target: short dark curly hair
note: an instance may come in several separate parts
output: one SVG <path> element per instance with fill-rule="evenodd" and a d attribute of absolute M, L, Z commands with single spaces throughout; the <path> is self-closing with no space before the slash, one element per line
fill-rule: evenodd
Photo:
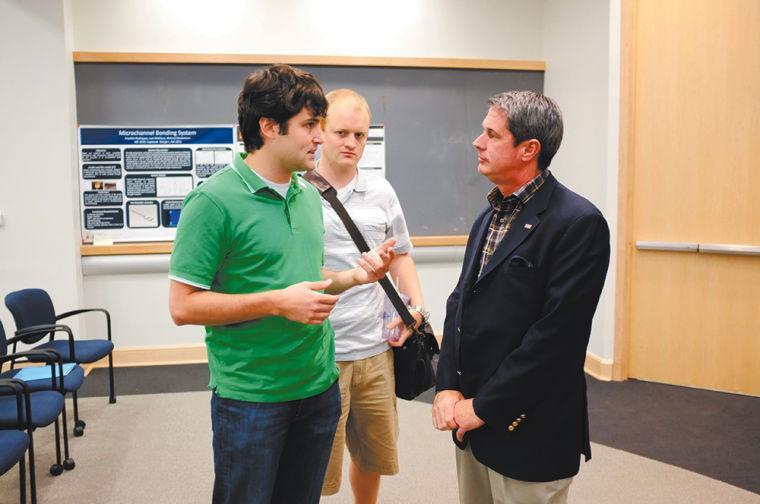
<path fill-rule="evenodd" d="M 238 119 L 240 132 L 247 152 L 252 152 L 261 148 L 263 144 L 259 122 L 262 117 L 271 119 L 277 123 L 281 134 L 287 134 L 287 124 L 290 118 L 296 115 L 305 107 L 316 117 L 325 117 L 327 104 L 322 88 L 312 74 L 285 64 L 276 64 L 257 71 L 248 76 L 238 97 Z"/>

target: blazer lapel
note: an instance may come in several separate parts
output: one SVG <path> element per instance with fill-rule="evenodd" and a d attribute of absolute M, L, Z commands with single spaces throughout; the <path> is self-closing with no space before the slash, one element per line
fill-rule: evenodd
<path fill-rule="evenodd" d="M 477 283 L 491 272 L 517 248 L 540 224 L 539 214 L 545 211 L 557 180 L 550 174 L 541 187 L 528 202 L 512 223 L 509 230 L 504 238 L 497 247 L 482 273 L 474 282 Z M 481 253 L 478 253 L 478 260 Z"/>
<path fill-rule="evenodd" d="M 485 212 L 479 226 L 475 239 L 472 244 L 472 252 L 467 263 L 462 266 L 465 268 L 466 275 L 462 291 L 467 292 L 469 286 L 475 282 L 479 266 L 482 249 L 482 245 L 490 223 L 492 213 L 490 210 Z"/>

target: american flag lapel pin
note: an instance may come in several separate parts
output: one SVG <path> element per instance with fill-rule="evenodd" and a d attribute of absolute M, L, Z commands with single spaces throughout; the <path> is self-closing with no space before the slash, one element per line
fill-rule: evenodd
<path fill-rule="evenodd" d="M 532 229 L 533 225 L 531 224 L 525 224 L 524 227 L 524 229 L 528 230 Z"/>

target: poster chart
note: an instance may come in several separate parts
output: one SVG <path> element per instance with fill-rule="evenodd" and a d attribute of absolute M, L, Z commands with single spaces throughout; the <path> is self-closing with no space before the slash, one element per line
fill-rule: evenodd
<path fill-rule="evenodd" d="M 169 241 L 174 239 L 184 197 L 207 178 L 232 162 L 236 146 L 236 127 L 227 125 L 222 126 L 119 127 L 115 126 L 79 126 L 80 203 L 82 223 L 82 238 L 84 243 L 109 244 L 115 242 L 153 241 Z"/>

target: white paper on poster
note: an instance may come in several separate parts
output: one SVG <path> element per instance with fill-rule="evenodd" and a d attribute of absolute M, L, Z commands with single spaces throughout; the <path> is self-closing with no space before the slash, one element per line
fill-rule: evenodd
<path fill-rule="evenodd" d="M 112 237 L 108 235 L 102 233 L 95 232 L 93 235 L 93 245 L 98 246 L 111 246 L 114 242 Z"/>
<path fill-rule="evenodd" d="M 384 125 L 371 125 L 369 131 L 367 140 L 362 158 L 359 160 L 358 167 L 363 171 L 381 176 L 385 178 L 386 174 L 385 135 L 385 129 Z"/>
<path fill-rule="evenodd" d="M 157 197 L 185 197 L 193 188 L 193 181 L 192 176 L 165 176 L 156 178 L 156 189 Z"/>
<path fill-rule="evenodd" d="M 215 151 L 211 150 L 202 150 L 198 149 L 200 150 L 196 150 L 196 164 L 216 164 L 217 162 L 215 159 Z"/>
<path fill-rule="evenodd" d="M 220 165 L 227 165 L 233 163 L 233 152 L 230 150 L 215 150 L 214 153 L 214 163 Z"/>

